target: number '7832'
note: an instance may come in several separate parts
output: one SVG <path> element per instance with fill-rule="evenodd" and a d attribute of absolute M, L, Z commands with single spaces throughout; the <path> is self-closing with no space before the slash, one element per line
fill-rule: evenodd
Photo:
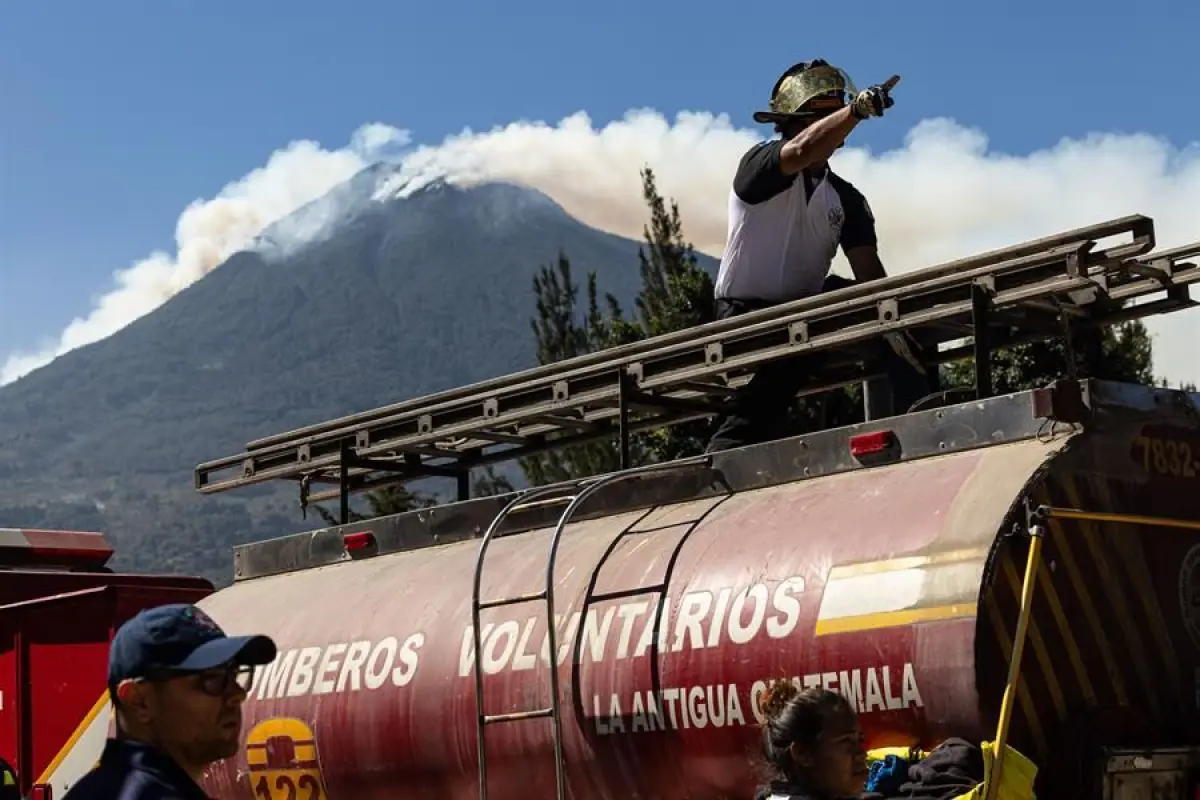
<path fill-rule="evenodd" d="M 1194 452 L 1190 443 L 1181 440 L 1147 436 L 1139 436 L 1134 439 L 1135 449 L 1141 452 L 1143 465 L 1146 471 L 1154 474 L 1177 477 L 1197 477 L 1200 465 L 1197 460 L 1198 454 Z"/>

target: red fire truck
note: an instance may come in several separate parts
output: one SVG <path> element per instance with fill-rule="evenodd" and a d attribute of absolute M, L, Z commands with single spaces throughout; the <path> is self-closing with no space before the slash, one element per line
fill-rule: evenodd
<path fill-rule="evenodd" d="M 103 699 L 109 640 L 119 625 L 145 607 L 172 602 L 195 602 L 214 591 L 211 582 L 191 577 L 117 574 L 105 567 L 114 551 L 101 533 L 0 529 L 0 756 L 13 768 L 23 792 L 59 773 L 76 777 L 96 762 L 108 727 L 91 723 L 108 719 Z M 65 784 L 58 784 L 60 796 Z"/>
<path fill-rule="evenodd" d="M 108 551 L 95 535 L 25 534 L 27 563 L 1 578 L 0 690 L 4 699 L 0 754 L 16 767 L 23 787 L 50 786 L 57 796 L 94 762 L 110 722 L 103 687 L 104 652 L 111 631 L 138 607 L 193 598 L 231 633 L 266 632 L 281 646 L 277 661 L 257 674 L 245 708 L 245 749 L 207 775 L 208 791 L 219 798 L 747 798 L 757 782 L 758 694 L 779 678 L 840 691 L 858 708 L 870 746 L 932 746 L 952 735 L 983 742 L 998 735 L 1036 764 L 1043 797 L 1192 797 L 1200 750 L 1200 394 L 1066 376 L 1045 388 L 997 395 L 990 372 L 992 349 L 1063 334 L 1072 347 L 1087 347 L 1104 325 L 1189 307 L 1200 245 L 1156 252 L 1152 221 L 1135 216 L 321 424 L 249 443 L 245 452 L 197 467 L 198 491 L 212 493 L 270 480 L 296 480 L 305 502 L 337 499 L 343 524 L 236 548 L 234 584 L 214 592 L 204 581 L 99 573 Z M 940 362 L 976 356 L 970 392 L 933 397 L 903 414 L 661 465 L 635 463 L 637 432 L 711 415 L 764 362 L 810 352 L 811 393 L 863 380 L 878 398 L 877 372 L 861 346 L 898 333 L 916 337 Z M 617 441 L 621 470 L 501 496 L 468 497 L 469 469 L 605 439 Z M 348 519 L 351 494 L 428 476 L 457 477 L 459 501 L 356 523 Z"/>

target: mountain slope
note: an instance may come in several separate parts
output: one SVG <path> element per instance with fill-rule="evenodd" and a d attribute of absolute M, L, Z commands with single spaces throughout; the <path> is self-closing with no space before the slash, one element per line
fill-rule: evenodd
<path fill-rule="evenodd" d="M 529 319 L 534 312 L 532 275 L 565 250 L 581 279 L 590 268 L 599 272 L 601 288 L 628 302 L 639 286 L 637 243 L 586 227 L 540 193 L 500 183 L 464 189 L 436 183 L 404 199 L 364 202 L 375 177 L 368 172 L 264 233 L 262 249 L 238 253 L 214 272 L 110 338 L 68 354 L 0 391 L 0 524 L 102 528 L 117 542 L 121 567 L 198 571 L 222 581 L 229 575 L 230 543 L 311 527 L 298 516 L 294 495 L 264 486 L 227 497 L 201 499 L 192 489 L 191 468 L 200 461 L 237 452 L 249 439 L 532 366 L 534 359 Z M 322 238 L 299 248 L 270 247 L 292 228 L 313 227 L 333 202 L 350 211 Z"/>

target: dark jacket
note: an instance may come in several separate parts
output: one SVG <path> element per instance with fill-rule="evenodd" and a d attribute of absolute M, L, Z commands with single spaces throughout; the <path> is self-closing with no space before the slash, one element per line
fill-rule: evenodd
<path fill-rule="evenodd" d="M 110 739 L 106 744 L 98 766 L 84 776 L 63 795 L 63 800 L 209 800 L 208 796 L 183 769 L 165 754 L 150 745 L 135 741 Z"/>
<path fill-rule="evenodd" d="M 910 765 L 908 772 L 908 781 L 900 787 L 898 796 L 915 800 L 948 800 L 968 792 L 983 781 L 984 775 L 983 753 L 979 746 L 958 738 L 951 738 L 946 740 L 920 761 Z"/>

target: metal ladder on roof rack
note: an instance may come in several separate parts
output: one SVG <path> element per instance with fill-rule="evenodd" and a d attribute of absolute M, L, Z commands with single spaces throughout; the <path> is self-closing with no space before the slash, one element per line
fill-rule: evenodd
<path fill-rule="evenodd" d="M 652 474 L 710 466 L 711 456 L 704 456 L 648 465 L 531 490 L 513 499 L 495 517 L 481 540 L 474 573 L 472 598 L 473 658 L 476 704 L 476 717 L 480 800 L 488 800 L 486 730 L 489 725 L 543 718 L 551 719 L 556 778 L 556 799 L 566 799 L 566 776 L 562 731 L 557 629 L 554 606 L 554 575 L 558 550 L 565 530 L 571 519 L 587 500 L 600 490 L 630 479 Z M 545 602 L 549 659 L 549 706 L 498 714 L 486 714 L 484 710 L 484 688 L 481 654 L 483 644 L 481 632 L 481 611 L 537 601 Z M 551 541 L 546 566 L 544 589 L 538 592 L 485 601 L 481 597 L 482 574 L 490 542 L 507 534 L 498 533 L 501 526 L 513 513 L 563 504 L 567 505 L 558 520 Z"/>
<path fill-rule="evenodd" d="M 899 333 L 918 342 L 930 360 L 941 364 L 974 356 L 976 397 L 991 396 L 990 354 L 997 348 L 1063 337 L 1062 318 L 1070 316 L 1075 332 L 1093 331 L 1125 321 L 1194 306 L 1189 287 L 1200 283 L 1200 243 L 1156 252 L 1153 220 L 1136 214 L 935 266 L 847 287 L 696 327 L 664 334 L 424 397 L 412 399 L 247 443 L 244 452 L 196 466 L 196 490 L 210 494 L 267 481 L 295 479 L 338 487 L 308 495 L 311 504 L 429 476 L 458 476 L 468 469 L 617 435 L 624 444 L 631 434 L 724 413 L 730 396 L 766 364 L 800 355 L 816 357 L 800 393 L 809 395 L 878 377 L 877 344 Z"/>

